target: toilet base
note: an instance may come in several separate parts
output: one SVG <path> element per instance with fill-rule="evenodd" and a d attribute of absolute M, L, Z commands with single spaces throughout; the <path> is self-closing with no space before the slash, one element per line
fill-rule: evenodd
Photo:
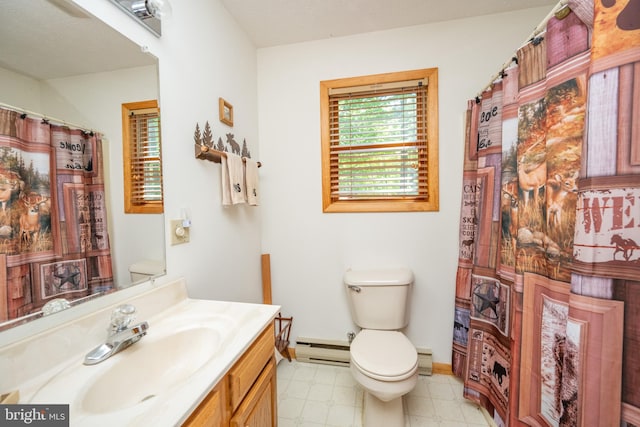
<path fill-rule="evenodd" d="M 363 423 L 363 427 L 405 427 L 404 413 L 402 401 L 402 396 L 385 402 L 377 398 L 370 393 L 365 391 L 364 396 Z"/>

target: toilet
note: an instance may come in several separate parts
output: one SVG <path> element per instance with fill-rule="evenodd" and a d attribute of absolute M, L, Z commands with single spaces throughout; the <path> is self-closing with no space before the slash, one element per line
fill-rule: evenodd
<path fill-rule="evenodd" d="M 148 260 L 144 259 L 134 263 L 130 265 L 129 270 L 132 283 L 137 283 L 142 281 L 151 279 L 152 277 L 156 276 L 165 272 L 165 265 L 163 262 L 154 260 Z"/>
<path fill-rule="evenodd" d="M 353 377 L 363 388 L 365 392 L 363 426 L 368 427 L 405 427 L 402 397 L 416 386 L 418 375 L 418 356 L 416 348 L 400 330 L 408 324 L 408 306 L 411 288 L 413 284 L 413 273 L 404 267 L 395 269 L 361 270 L 349 270 L 343 275 L 353 322 L 361 328 L 350 345 L 350 367 Z"/>

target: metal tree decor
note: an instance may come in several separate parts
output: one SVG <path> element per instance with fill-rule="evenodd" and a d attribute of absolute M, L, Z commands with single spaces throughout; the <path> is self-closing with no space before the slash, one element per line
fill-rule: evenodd
<path fill-rule="evenodd" d="M 227 150 L 227 149 L 224 144 L 220 136 L 218 139 L 218 142 L 216 148 L 219 151 L 226 152 Z"/>
<path fill-rule="evenodd" d="M 196 128 L 194 132 L 194 141 L 196 145 L 201 145 L 201 134 L 200 130 L 199 125 L 200 124 L 196 123 Z"/>
<path fill-rule="evenodd" d="M 202 144 L 209 148 L 213 148 L 213 137 L 211 129 L 209 124 L 207 120 L 203 134 L 202 140 Z"/>
<path fill-rule="evenodd" d="M 246 139 L 243 139 L 242 152 L 242 156 L 247 158 L 251 158 L 251 156 L 250 151 L 249 151 L 247 146 Z"/>
<path fill-rule="evenodd" d="M 210 126 L 207 120 L 205 124 L 204 131 L 201 132 L 198 122 L 196 125 L 194 133 L 195 151 L 195 157 L 199 159 L 204 159 L 220 163 L 223 156 L 230 152 L 239 155 L 244 158 L 251 158 L 251 154 L 247 145 L 246 139 L 243 139 L 242 147 L 238 144 L 234 138 L 234 134 L 230 133 L 226 133 L 226 144 L 220 136 L 214 145 L 214 137 Z M 260 161 L 257 165 L 261 166 Z"/>
<path fill-rule="evenodd" d="M 194 134 L 194 141 L 196 145 L 200 146 L 201 152 L 206 152 L 213 148 L 213 142 L 212 138 L 213 138 L 210 126 L 207 120 L 205 125 L 205 129 L 201 136 L 199 125 L 197 122 L 196 127 Z"/>

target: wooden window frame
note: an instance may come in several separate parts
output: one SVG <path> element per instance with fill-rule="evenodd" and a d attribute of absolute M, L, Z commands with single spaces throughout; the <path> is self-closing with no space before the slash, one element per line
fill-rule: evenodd
<path fill-rule="evenodd" d="M 133 187 L 132 163 L 133 164 L 131 145 L 132 141 L 132 137 L 130 129 L 130 118 L 133 112 L 137 110 L 152 109 L 158 109 L 158 104 L 156 100 L 149 100 L 122 104 L 123 146 L 123 162 L 124 184 L 124 203 L 125 213 L 148 214 L 156 214 L 163 213 L 164 200 L 163 193 L 160 201 L 144 203 L 134 203 L 132 195 Z M 160 164 L 162 169 L 162 159 L 160 155 Z M 161 172 L 161 180 L 162 178 L 162 170 Z"/>
<path fill-rule="evenodd" d="M 320 81 L 322 180 L 323 213 L 345 212 L 414 212 L 439 211 L 438 149 L 438 68 L 429 68 L 417 70 Z M 426 120 L 426 132 L 427 160 L 419 164 L 427 169 L 427 198 L 423 200 L 406 198 L 393 200 L 383 199 L 353 200 L 332 200 L 331 187 L 331 166 L 330 103 L 330 90 L 335 89 L 373 85 L 415 80 L 428 79 L 426 110 L 420 119 Z"/>

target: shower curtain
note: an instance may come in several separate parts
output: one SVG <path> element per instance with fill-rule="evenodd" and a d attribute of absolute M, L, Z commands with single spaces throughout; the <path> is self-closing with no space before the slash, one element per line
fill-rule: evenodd
<path fill-rule="evenodd" d="M 640 1 L 632 0 L 573 0 L 568 2 L 572 13 L 562 19 L 551 17 L 543 31 L 522 47 L 488 90 L 468 102 L 453 340 L 452 368 L 464 381 L 464 395 L 487 409 L 498 425 L 573 426 L 640 426 L 640 195 Z"/>
<path fill-rule="evenodd" d="M 55 298 L 75 299 L 100 292 L 107 292 L 113 289 L 110 247 L 107 231 L 107 219 L 102 164 L 101 136 L 96 133 L 49 124 L 47 120 L 31 118 L 25 114 L 0 107 L 0 322 L 26 316 L 41 309 L 44 304 Z"/>

